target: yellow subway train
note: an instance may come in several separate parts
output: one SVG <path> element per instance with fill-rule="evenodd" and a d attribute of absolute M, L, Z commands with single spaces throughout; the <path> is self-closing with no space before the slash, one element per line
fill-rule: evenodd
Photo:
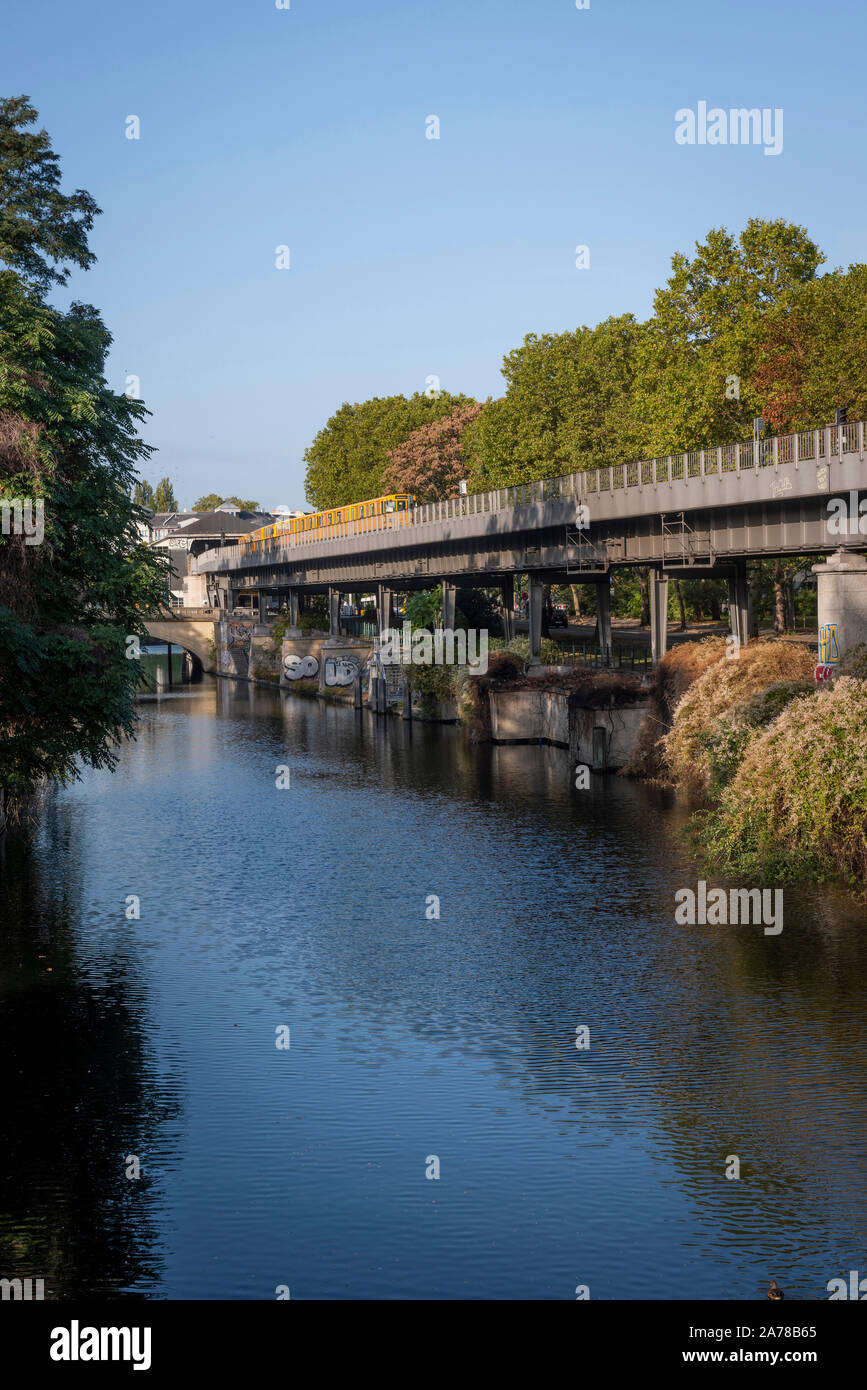
<path fill-rule="evenodd" d="M 285 535 L 308 534 L 311 540 L 315 538 L 329 539 L 410 524 L 410 510 L 415 504 L 415 497 L 409 493 L 392 493 L 384 496 L 318 512 L 288 516 L 239 537 L 239 543 L 243 550 L 261 550 L 272 545 Z"/>

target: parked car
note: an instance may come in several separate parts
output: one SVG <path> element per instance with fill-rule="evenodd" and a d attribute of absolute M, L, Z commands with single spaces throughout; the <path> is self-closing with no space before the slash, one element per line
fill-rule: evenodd
<path fill-rule="evenodd" d="M 549 627 L 557 627 L 568 628 L 568 612 L 565 606 L 557 605 L 552 608 L 549 621 Z"/>

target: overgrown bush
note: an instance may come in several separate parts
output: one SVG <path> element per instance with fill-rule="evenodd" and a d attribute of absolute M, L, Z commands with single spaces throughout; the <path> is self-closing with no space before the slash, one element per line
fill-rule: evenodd
<path fill-rule="evenodd" d="M 670 775 L 662 757 L 663 738 L 672 726 L 675 709 L 694 681 L 723 656 L 726 642 L 721 637 L 708 637 L 699 642 L 686 642 L 669 649 L 660 660 L 652 675 L 650 707 L 641 727 L 633 749 L 621 772 L 623 776 L 658 781 L 668 780 Z"/>
<path fill-rule="evenodd" d="M 420 664 L 402 666 L 404 681 L 416 699 L 423 715 L 434 718 L 438 713 L 441 703 L 456 697 L 459 674 L 464 668 L 451 665 Z"/>
<path fill-rule="evenodd" d="M 663 740 L 663 759 L 675 784 L 693 793 L 705 793 L 721 780 L 727 780 L 749 740 L 752 725 L 745 720 L 743 708 L 757 695 L 771 687 L 803 682 L 812 675 L 814 658 L 807 648 L 789 642 L 753 642 L 742 647 L 737 657 L 718 659 L 693 682 L 676 707 L 672 728 Z M 774 698 L 780 702 L 779 707 L 792 697 L 791 689 L 788 694 L 781 690 Z"/>
<path fill-rule="evenodd" d="M 825 689 L 788 703 L 779 716 L 750 744 L 730 785 L 724 790 L 718 807 L 698 817 L 694 836 L 716 867 L 762 878 L 826 877 L 840 875 L 863 889 L 867 886 L 867 760 L 864 756 L 864 733 L 867 726 L 867 682 L 844 676 Z"/>

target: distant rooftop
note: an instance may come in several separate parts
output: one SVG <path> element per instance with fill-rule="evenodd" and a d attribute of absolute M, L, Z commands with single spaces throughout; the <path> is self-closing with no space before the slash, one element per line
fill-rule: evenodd
<path fill-rule="evenodd" d="M 151 532 L 204 536 L 237 535 L 244 534 L 266 523 L 270 518 L 270 513 L 243 511 L 232 506 L 230 510 L 219 509 L 202 513 L 189 512 L 155 513 L 148 522 Z"/>

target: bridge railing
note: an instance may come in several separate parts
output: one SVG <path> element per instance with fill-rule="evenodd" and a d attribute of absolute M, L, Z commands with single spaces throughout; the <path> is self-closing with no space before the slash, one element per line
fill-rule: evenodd
<path fill-rule="evenodd" d="M 738 443 L 732 443 L 651 459 L 607 466 L 417 505 L 408 512 L 394 512 L 353 522 L 340 521 L 309 530 L 207 552 L 202 557 L 207 568 L 207 558 L 264 557 L 277 561 L 287 552 L 324 541 L 400 529 L 404 527 L 514 509 L 558 499 L 588 497 L 691 480 L 720 478 L 727 474 L 786 464 L 826 460 L 855 452 L 863 459 L 865 450 L 865 422 L 861 421 Z"/>

